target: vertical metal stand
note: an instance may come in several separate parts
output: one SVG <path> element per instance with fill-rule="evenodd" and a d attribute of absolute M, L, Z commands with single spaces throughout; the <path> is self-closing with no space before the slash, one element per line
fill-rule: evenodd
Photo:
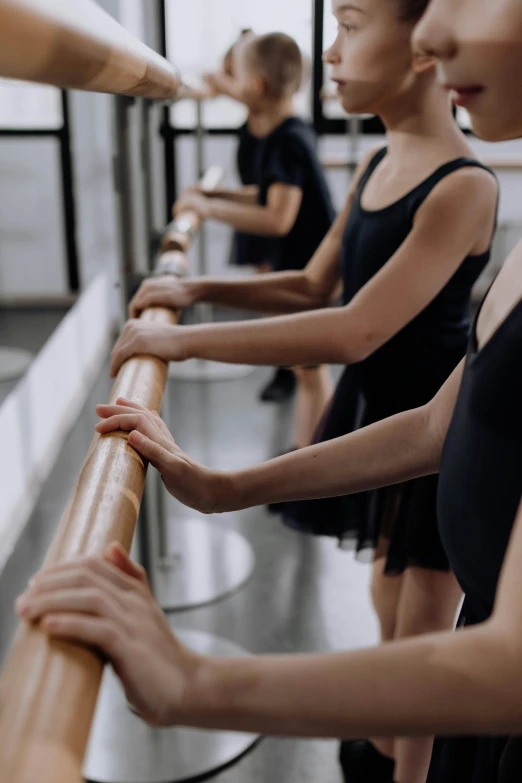
<path fill-rule="evenodd" d="M 349 160 L 348 167 L 352 178 L 358 166 L 358 159 L 359 143 L 362 124 L 362 119 L 360 115 L 355 114 L 350 116 L 347 122 L 347 126 L 349 143 Z"/>
<path fill-rule="evenodd" d="M 154 230 L 153 207 L 153 191 L 151 169 L 151 127 L 150 129 L 152 101 L 143 98 L 140 105 L 141 111 L 140 115 L 141 125 L 141 165 L 143 185 L 144 204 L 145 214 L 145 224 L 147 235 L 148 257 L 148 269 L 149 273 L 153 273 L 153 261 L 156 248 L 156 239 Z"/>
<path fill-rule="evenodd" d="M 156 729 L 149 726 L 130 710 L 124 697 L 119 682 L 111 669 L 107 668 L 105 673 L 84 768 L 84 778 L 92 783 L 175 783 L 210 775 L 243 756 L 259 739 L 258 735 L 220 731 L 212 732 L 193 729 L 178 728 Z M 176 633 L 181 643 L 204 655 L 215 657 L 246 657 L 243 649 L 223 639 L 196 631 L 181 631 Z"/>
<path fill-rule="evenodd" d="M 156 729 L 147 725 L 130 709 L 121 686 L 111 668 L 106 668 L 84 768 L 85 779 L 94 783 L 173 783 L 209 775 L 244 755 L 258 741 L 258 736 L 228 732 L 212 732 L 183 728 Z M 249 544 L 237 533 L 220 529 L 216 524 L 205 523 L 204 532 L 197 526 L 202 520 L 173 521 L 171 531 L 167 530 L 165 519 L 165 493 L 158 473 L 149 468 L 137 531 L 139 557 L 147 573 L 154 595 L 166 593 L 165 581 L 169 576 L 168 585 L 179 598 L 168 597 L 168 603 L 180 603 L 180 608 L 185 608 L 195 601 L 199 604 L 215 600 L 240 585 L 229 581 L 241 559 L 240 549 L 249 559 L 248 572 L 242 571 L 238 579 L 242 585 L 252 571 L 254 558 Z M 125 293 L 128 274 L 131 270 L 127 262 L 133 258 L 128 224 L 130 189 L 122 187 L 130 162 L 127 140 L 128 126 L 125 104 L 121 103 L 116 113 L 115 129 L 118 148 L 115 164 L 120 199 L 119 224 L 121 240 L 122 262 L 120 267 L 123 317 L 126 309 Z M 249 654 L 240 647 L 212 635 L 191 631 L 179 632 L 181 642 L 204 655 L 243 657 Z M 169 551 L 168 532 L 175 537 L 180 535 L 176 555 Z M 169 567 L 157 569 L 159 553 L 161 562 L 169 562 Z M 168 390 L 164 405 L 168 412 Z M 221 582 L 220 574 L 225 574 L 225 583 Z M 198 591 L 194 598 L 192 586 Z"/>
<path fill-rule="evenodd" d="M 225 526 L 218 519 L 195 517 L 187 518 L 169 517 L 166 506 L 167 496 L 160 477 L 154 472 L 146 491 L 154 496 L 154 506 L 158 523 L 157 546 L 157 569 L 154 576 L 155 596 L 165 611 L 185 610 L 216 602 L 237 591 L 248 581 L 255 567 L 255 557 L 252 547 L 245 538 L 233 529 Z M 162 415 L 170 430 L 171 411 L 169 385 L 168 381 L 164 396 Z M 157 483 L 153 486 L 154 478 Z"/>
<path fill-rule="evenodd" d="M 192 359 L 179 364 L 171 364 L 169 370 L 169 377 L 181 381 L 204 383 L 208 382 L 234 380 L 246 377 L 253 371 L 252 367 L 244 365 L 227 364 L 199 359 Z M 203 101 L 199 99 L 196 103 L 196 157 L 197 181 L 201 179 L 206 169 L 205 148 L 205 138 L 206 134 L 203 121 Z M 207 243 L 208 235 L 204 222 L 200 229 L 197 240 L 198 276 L 207 276 Z M 213 323 L 213 307 L 207 303 L 198 303 L 194 308 L 197 323 Z"/>
<path fill-rule="evenodd" d="M 123 96 L 117 96 L 114 100 L 114 119 L 113 124 L 114 146 L 113 166 L 114 180 L 118 203 L 118 236 L 120 252 L 119 277 L 118 284 L 120 304 L 120 326 L 123 326 L 127 319 L 128 284 L 132 273 L 135 268 L 135 248 L 132 213 L 132 183 L 130 172 L 129 108 L 134 104 L 134 98 Z"/>

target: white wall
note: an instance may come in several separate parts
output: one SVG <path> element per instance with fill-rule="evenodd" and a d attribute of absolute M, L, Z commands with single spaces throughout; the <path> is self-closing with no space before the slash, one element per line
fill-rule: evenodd
<path fill-rule="evenodd" d="M 0 572 L 6 563 L 36 504 L 40 490 L 50 473 L 70 429 L 83 405 L 107 352 L 111 325 L 111 316 L 108 306 L 107 278 L 102 273 L 94 280 L 69 312 L 33 362 L 29 370 L 0 407 L 0 430 L 2 434 L 2 447 L 0 454 Z"/>

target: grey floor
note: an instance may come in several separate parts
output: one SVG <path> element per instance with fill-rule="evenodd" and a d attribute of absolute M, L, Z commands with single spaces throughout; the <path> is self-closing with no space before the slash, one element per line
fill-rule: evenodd
<path fill-rule="evenodd" d="M 212 632 L 255 652 L 306 652 L 348 649 L 374 643 L 377 631 L 368 603 L 368 569 L 337 549 L 334 541 L 311 539 L 287 530 L 261 507 L 249 511 L 220 517 L 218 522 L 234 527 L 249 539 L 256 553 L 256 569 L 249 583 L 233 596 L 213 605 L 176 615 L 176 627 Z M 170 382 L 168 420 L 180 445 L 194 457 L 216 468 L 229 469 L 261 461 L 289 445 L 291 408 L 258 404 L 257 391 L 271 372 L 261 368 L 243 380 L 208 384 Z M 5 654 L 16 625 L 12 610 L 13 600 L 42 561 L 90 442 L 94 421 L 93 404 L 107 399 L 110 386 L 105 369 L 97 382 L 89 400 L 68 439 L 27 528 L 0 579 L 0 661 Z M 214 778 L 219 783 L 340 783 L 335 743 L 268 738 L 240 761 Z M 173 520 L 189 513 L 169 497 L 169 514 Z"/>
<path fill-rule="evenodd" d="M 22 349 L 30 352 L 36 355 L 55 330 L 68 310 L 67 306 L 50 308 L 20 308 L 16 309 L 0 308 L 0 346 Z M 15 386 L 17 381 L 0 381 L 0 404 Z"/>

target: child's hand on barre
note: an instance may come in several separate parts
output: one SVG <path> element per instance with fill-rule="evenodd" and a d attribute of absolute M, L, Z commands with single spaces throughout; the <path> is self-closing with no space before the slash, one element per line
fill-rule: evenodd
<path fill-rule="evenodd" d="M 198 301 L 197 286 L 189 280 L 180 279 L 171 275 L 161 277 L 151 278 L 144 281 L 129 304 L 129 317 L 136 320 L 145 309 L 152 307 L 165 307 L 171 309 L 186 309 Z"/>
<path fill-rule="evenodd" d="M 186 327 L 172 326 L 159 326 L 139 320 L 131 319 L 125 325 L 120 336 L 113 349 L 111 356 L 111 367 L 110 371 L 111 377 L 115 377 L 124 362 L 135 356 L 154 356 L 165 361 L 183 361 L 189 358 L 183 340 L 184 331 Z"/>
<path fill-rule="evenodd" d="M 101 435 L 116 431 L 129 432 L 128 443 L 160 473 L 167 491 L 183 504 L 202 513 L 215 513 L 220 511 L 231 491 L 227 474 L 214 471 L 200 464 L 184 453 L 176 444 L 167 427 L 159 415 L 150 411 L 139 404 L 119 398 L 114 405 L 99 405 L 96 409 L 97 414 L 102 420 L 95 428 Z"/>
<path fill-rule="evenodd" d="M 144 570 L 132 562 L 119 544 L 111 544 L 106 551 L 104 559 L 82 559 L 40 572 L 32 581 L 28 590 L 17 602 L 17 610 L 22 619 L 39 624 L 42 630 L 52 638 L 78 643 L 99 650 L 112 664 L 125 689 L 128 701 L 144 720 L 155 726 L 168 726 L 179 722 L 190 709 L 195 685 L 203 672 L 205 659 L 181 645 L 174 635 L 162 611 L 151 592 Z"/>
<path fill-rule="evenodd" d="M 207 219 L 210 215 L 210 199 L 205 196 L 200 189 L 192 188 L 186 190 L 174 205 L 172 210 L 174 218 L 178 217 L 183 212 L 192 211 L 199 215 L 200 219 Z"/>
<path fill-rule="evenodd" d="M 203 74 L 203 79 L 208 89 L 212 92 L 214 96 L 223 95 L 232 97 L 236 97 L 237 89 L 235 79 L 222 71 L 220 72 L 211 72 Z"/>

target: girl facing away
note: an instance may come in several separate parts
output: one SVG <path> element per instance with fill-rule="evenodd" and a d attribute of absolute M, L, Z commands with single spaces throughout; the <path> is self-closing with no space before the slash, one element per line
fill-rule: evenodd
<path fill-rule="evenodd" d="M 130 403 L 100 407 L 101 431 L 130 430 L 129 443 L 160 468 L 168 488 L 184 503 L 211 512 L 303 497 L 323 497 L 365 490 L 439 472 L 439 526 L 446 552 L 466 596 L 460 632 L 443 631 L 390 642 L 379 648 L 327 656 L 274 656 L 234 661 L 203 658 L 180 646 L 160 614 L 140 571 L 114 546 L 104 560 L 71 564 L 41 575 L 19 606 L 24 618 L 40 620 L 49 634 L 97 646 L 113 661 L 134 704 L 150 722 L 162 725 L 173 723 L 307 736 L 425 736 L 433 732 L 460 738 L 437 741 L 428 779 L 430 783 L 511 783 L 522 778 L 520 743 L 515 735 L 522 733 L 522 578 L 522 419 L 520 411 L 522 384 L 522 250 L 520 246 L 513 252 L 485 299 L 474 326 L 467 356 L 431 402 L 375 423 L 349 435 L 235 474 L 216 474 L 181 453 L 158 418 Z M 485 0 L 433 0 L 416 33 L 415 44 L 424 56 L 439 58 L 439 80 L 470 113 L 476 133 L 491 141 L 522 136 L 521 84 L 522 50 L 522 9 L 517 0 L 493 4 Z M 156 656 L 155 666 L 142 670 L 143 649 Z"/>
<path fill-rule="evenodd" d="M 413 28 L 427 2 L 405 0 L 360 0 L 349 4 L 336 0 L 332 6 L 340 25 L 337 40 L 325 55 L 346 111 L 379 114 L 387 129 L 387 146 L 368 154 L 362 162 L 342 213 L 306 268 L 247 281 L 202 279 L 149 281 L 130 305 L 133 316 L 152 304 L 184 306 L 196 300 L 247 307 L 264 312 L 302 313 L 217 326 L 153 328 L 132 319 L 114 350 L 112 372 L 134 353 L 151 353 L 173 361 L 193 356 L 240 363 L 306 366 L 328 362 L 347 365 L 315 441 L 329 441 L 399 413 L 428 403 L 464 356 L 469 334 L 469 305 L 472 286 L 489 259 L 498 196 L 496 179 L 475 160 L 466 139 L 454 123 L 449 97 L 436 81 L 433 57 L 412 55 L 410 43 Z M 383 642 L 452 628 L 461 595 L 439 535 L 436 511 L 438 477 L 430 475 L 353 497 L 288 505 L 284 517 L 299 529 L 355 541 L 358 549 L 371 548 L 373 559 L 372 599 L 379 619 Z M 388 783 L 394 771 L 402 783 L 424 783 L 431 753 L 432 740 L 368 738 L 364 743 L 343 743 L 341 758 L 346 777 L 364 776 Z M 199 196 L 182 201 L 205 216 L 221 212 Z M 341 278 L 344 286 L 344 308 L 327 306 Z"/>

